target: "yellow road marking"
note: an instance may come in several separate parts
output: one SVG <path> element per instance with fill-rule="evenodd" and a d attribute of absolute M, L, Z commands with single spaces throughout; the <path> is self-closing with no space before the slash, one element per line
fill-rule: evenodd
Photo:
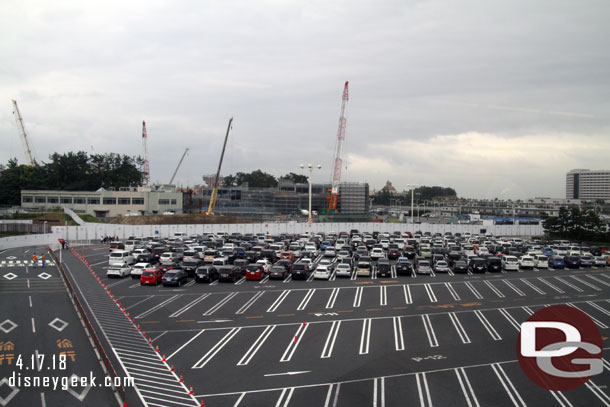
<path fill-rule="evenodd" d="M 466 303 L 460 304 L 461 306 L 466 307 L 476 306 L 480 306 L 483 304 L 480 302 L 472 302 L 470 303 Z"/>
<path fill-rule="evenodd" d="M 362 281 L 358 282 L 355 282 L 355 284 L 374 284 L 374 282 L 370 281 Z"/>
<path fill-rule="evenodd" d="M 196 320 L 178 320 L 175 322 L 193 322 Z"/>
<path fill-rule="evenodd" d="M 392 307 L 392 309 L 406 309 L 409 307 L 405 306 L 400 306 L 402 307 Z"/>
<path fill-rule="evenodd" d="M 338 310 L 340 311 L 335 311 L 339 313 L 344 313 L 353 312 L 353 310 Z"/>
<path fill-rule="evenodd" d="M 160 323 L 160 321 L 142 321 L 139 323 L 143 324 L 147 323 L 149 324 L 156 323 Z"/>
<path fill-rule="evenodd" d="M 380 311 L 381 309 L 376 308 L 374 309 L 366 309 L 366 311 Z"/>
<path fill-rule="evenodd" d="M 383 280 L 379 282 L 382 284 L 394 283 L 398 283 L 398 281 L 396 280 Z"/>
<path fill-rule="evenodd" d="M 259 318 L 263 318 L 263 316 L 248 316 L 245 318 L 250 319 Z"/>
<path fill-rule="evenodd" d="M 276 316 L 280 317 L 293 316 L 296 314 L 279 314 Z"/>

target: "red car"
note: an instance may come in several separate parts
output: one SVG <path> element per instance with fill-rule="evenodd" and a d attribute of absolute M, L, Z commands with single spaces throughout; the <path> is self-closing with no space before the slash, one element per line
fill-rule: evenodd
<path fill-rule="evenodd" d="M 250 264 L 246 266 L 246 280 L 259 280 L 263 279 L 266 273 L 264 266 L 260 264 Z"/>
<path fill-rule="evenodd" d="M 293 263 L 295 260 L 295 256 L 293 252 L 289 251 L 282 251 L 281 254 L 280 259 L 287 259 L 292 261 Z"/>
<path fill-rule="evenodd" d="M 142 273 L 140 280 L 140 285 L 157 285 L 162 282 L 163 272 L 158 269 L 145 269 Z"/>
<path fill-rule="evenodd" d="M 124 250 L 125 246 L 124 245 L 121 241 L 111 241 L 110 244 L 109 249 L 110 251 L 117 250 L 117 249 Z"/>

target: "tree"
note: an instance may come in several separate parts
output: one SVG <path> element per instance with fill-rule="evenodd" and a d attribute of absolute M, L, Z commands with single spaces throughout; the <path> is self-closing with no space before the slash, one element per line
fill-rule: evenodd
<path fill-rule="evenodd" d="M 285 179 L 293 181 L 295 183 L 308 183 L 308 177 L 304 175 L 291 172 L 279 178 L 281 179 Z"/>

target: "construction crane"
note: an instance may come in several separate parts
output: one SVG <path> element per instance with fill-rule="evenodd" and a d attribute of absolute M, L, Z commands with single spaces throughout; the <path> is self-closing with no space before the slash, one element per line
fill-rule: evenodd
<path fill-rule="evenodd" d="M 175 170 L 171 178 L 169 183 L 170 185 L 172 184 L 177 173 L 186 155 L 189 150 L 189 148 L 186 148 Z"/>
<path fill-rule="evenodd" d="M 330 196 L 328 198 L 328 203 L 327 212 L 337 212 L 338 190 L 341 177 L 342 164 L 342 160 L 341 156 L 342 152 L 343 142 L 345 138 L 346 126 L 346 110 L 348 98 L 348 81 L 346 81 L 343 92 L 342 99 L 341 114 L 340 114 L 334 158 L 332 178 L 332 187 Z"/>
<path fill-rule="evenodd" d="M 147 133 L 145 121 L 143 121 L 142 128 L 142 139 L 144 154 L 144 159 L 143 168 L 144 180 L 143 178 L 144 185 L 149 185 L 150 177 L 149 166 L 149 162 L 147 148 Z"/>
<path fill-rule="evenodd" d="M 219 164 L 214 183 L 214 185 L 210 199 L 209 207 L 206 213 L 208 215 L 213 215 L 217 197 L 218 187 L 219 178 L 223 159 L 225 151 L 229 133 L 231 126 L 233 118 L 231 117 L 229 121 L 226 133 L 222 150 Z"/>
<path fill-rule="evenodd" d="M 24 127 L 23 120 L 18 107 L 16 100 L 12 100 L 13 106 L 13 114 L 14 114 L 20 136 L 23 146 L 27 163 L 27 165 L 36 165 L 36 160 L 34 159 L 32 151 L 30 146 L 28 137 Z"/>

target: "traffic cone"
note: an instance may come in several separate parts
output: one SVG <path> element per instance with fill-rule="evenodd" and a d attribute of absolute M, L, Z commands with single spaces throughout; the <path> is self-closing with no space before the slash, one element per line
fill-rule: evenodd
<path fill-rule="evenodd" d="M 294 343 L 296 344 L 298 340 L 296 334 L 294 338 Z"/>
<path fill-rule="evenodd" d="M 171 368 L 170 371 L 173 372 L 175 371 L 174 366 L 175 365 L 171 364 Z"/>
<path fill-rule="evenodd" d="M 152 346 L 152 340 L 149 336 L 148 340 L 148 344 L 151 344 Z"/>
<path fill-rule="evenodd" d="M 163 355 L 162 360 L 162 362 L 166 362 L 166 358 L 164 353 Z"/>
<path fill-rule="evenodd" d="M 155 352 L 158 353 L 160 352 L 159 349 L 158 345 L 156 345 Z"/>
<path fill-rule="evenodd" d="M 191 386 L 190 385 L 189 394 L 190 395 L 194 395 L 193 387 Z"/>
<path fill-rule="evenodd" d="M 184 383 L 183 376 L 184 375 L 180 374 L 180 378 L 179 381 L 180 383 Z"/>
<path fill-rule="evenodd" d="M 204 401 L 204 400 L 202 397 L 200 407 L 206 407 Z"/>

